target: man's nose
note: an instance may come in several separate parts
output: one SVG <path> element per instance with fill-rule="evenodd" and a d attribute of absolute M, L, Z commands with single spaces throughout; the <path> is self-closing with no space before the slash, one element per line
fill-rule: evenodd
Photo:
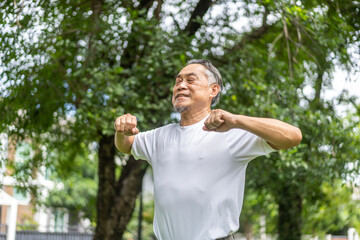
<path fill-rule="evenodd" d="M 178 90 L 187 89 L 188 85 L 187 87 L 187 82 L 185 81 L 181 81 L 178 86 L 178 88 L 177 86 Z"/>

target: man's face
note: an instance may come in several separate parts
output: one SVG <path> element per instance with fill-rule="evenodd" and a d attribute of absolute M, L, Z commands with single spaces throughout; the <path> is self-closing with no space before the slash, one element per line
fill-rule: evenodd
<path fill-rule="evenodd" d="M 214 96 L 214 89 L 209 85 L 206 73 L 206 68 L 200 64 L 190 64 L 182 69 L 179 73 L 176 78 L 174 87 L 173 92 L 172 102 L 175 109 L 180 112 L 186 111 L 190 109 L 195 110 L 200 110 L 203 108 L 208 108 L 211 104 L 211 100 Z"/>

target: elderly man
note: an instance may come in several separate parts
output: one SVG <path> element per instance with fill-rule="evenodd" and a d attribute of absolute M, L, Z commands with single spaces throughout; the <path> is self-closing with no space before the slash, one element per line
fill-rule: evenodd
<path fill-rule="evenodd" d="M 275 119 L 252 117 L 235 114 L 219 109 L 211 110 L 211 105 L 216 103 L 219 99 L 222 83 L 221 77 L 217 69 L 207 60 L 191 60 L 177 75 L 173 91 L 172 102 L 175 110 L 181 114 L 181 120 L 179 124 L 171 124 L 149 131 L 139 133 L 135 116 L 128 114 L 118 117 L 115 122 L 115 144 L 119 151 L 133 155 L 137 159 L 147 160 L 153 168 L 155 201 L 154 232 L 158 240 L 195 240 L 234 239 L 232 235 L 239 229 L 239 218 L 242 208 L 246 167 L 250 161 L 258 156 L 267 154 L 276 150 L 290 148 L 299 144 L 302 138 L 301 132 L 298 128 Z"/>

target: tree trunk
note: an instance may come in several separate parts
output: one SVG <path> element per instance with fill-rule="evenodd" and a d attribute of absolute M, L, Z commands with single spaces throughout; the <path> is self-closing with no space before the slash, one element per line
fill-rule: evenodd
<path fill-rule="evenodd" d="M 123 166 L 120 178 L 116 182 L 115 177 L 115 170 L 116 166 L 114 161 L 115 153 L 114 136 L 102 136 L 102 137 L 99 143 L 99 173 L 99 185 L 97 203 L 97 224 L 93 240 L 121 240 L 123 234 L 135 208 L 136 198 L 142 186 L 142 180 L 148 165 L 145 161 L 136 161 L 131 155 L 125 166 Z"/>
<path fill-rule="evenodd" d="M 136 198 L 142 187 L 142 180 L 147 168 L 148 164 L 144 161 L 140 160 L 135 160 L 132 155 L 127 162 L 127 163 L 122 169 L 122 173 L 120 178 L 117 184 L 116 191 L 116 195 L 115 204 L 112 209 L 110 217 L 111 217 L 113 233 L 110 239 L 113 240 L 120 239 L 123 234 L 135 208 Z"/>
<path fill-rule="evenodd" d="M 253 227 L 251 222 L 250 221 L 246 221 L 244 224 L 244 232 L 246 239 L 247 240 L 253 240 Z"/>
<path fill-rule="evenodd" d="M 279 240 L 300 240 L 301 238 L 302 218 L 301 214 L 302 210 L 302 197 L 300 192 L 298 191 L 298 187 L 292 185 L 288 183 L 283 182 L 279 189 L 278 196 L 277 200 L 279 208 L 278 227 Z"/>
<path fill-rule="evenodd" d="M 110 218 L 115 201 L 116 194 L 114 185 L 115 181 L 115 169 L 116 167 L 114 159 L 115 155 L 114 136 L 102 136 L 99 142 L 98 158 L 99 158 L 98 174 L 99 178 L 98 188 L 97 203 L 97 224 L 94 237 L 94 240 L 110 240 L 113 234 L 114 230 L 111 223 L 111 218 Z"/>

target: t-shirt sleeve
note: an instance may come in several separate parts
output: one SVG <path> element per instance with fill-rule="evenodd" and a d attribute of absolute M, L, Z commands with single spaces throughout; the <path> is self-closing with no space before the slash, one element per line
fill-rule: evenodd
<path fill-rule="evenodd" d="M 254 134 L 244 130 L 240 129 L 233 129 L 228 132 L 227 137 L 228 144 L 230 152 L 234 155 L 235 159 L 239 161 L 249 161 L 257 157 L 262 155 L 266 155 L 272 152 L 277 151 L 269 145 L 267 141 Z"/>
<path fill-rule="evenodd" d="M 152 130 L 150 131 L 142 132 L 136 135 L 133 144 L 132 143 L 131 153 L 134 157 L 136 160 L 141 159 L 146 160 L 151 164 L 152 159 L 155 152 L 156 140 L 156 130 Z"/>

